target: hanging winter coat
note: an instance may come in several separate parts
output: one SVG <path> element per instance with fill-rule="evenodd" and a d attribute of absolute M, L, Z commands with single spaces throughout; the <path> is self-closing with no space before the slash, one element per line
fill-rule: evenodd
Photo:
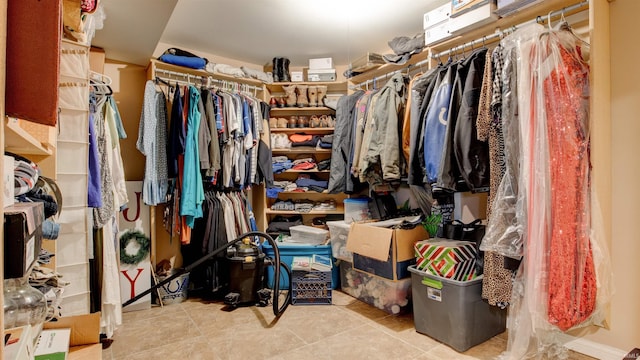
<path fill-rule="evenodd" d="M 487 49 L 483 48 L 473 52 L 467 60 L 468 69 L 461 98 L 461 104 L 456 123 L 453 136 L 453 147 L 459 172 L 467 187 L 473 192 L 488 191 L 490 186 L 489 157 L 488 143 L 478 140 L 477 133 L 476 121 L 486 58 Z"/>
<path fill-rule="evenodd" d="M 423 143 L 423 154 L 425 165 L 427 180 L 428 183 L 434 183 L 438 181 L 440 167 L 443 156 L 443 152 L 445 137 L 447 130 L 451 99 L 451 95 L 457 66 L 454 64 L 447 67 L 443 76 L 435 86 L 434 94 L 427 111 L 425 119 Z"/>

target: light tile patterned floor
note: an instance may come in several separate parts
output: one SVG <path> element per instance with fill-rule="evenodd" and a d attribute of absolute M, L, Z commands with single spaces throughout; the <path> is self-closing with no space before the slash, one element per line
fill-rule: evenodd
<path fill-rule="evenodd" d="M 192 299 L 181 303 L 123 314 L 123 325 L 116 331 L 112 345 L 103 352 L 103 360 L 184 359 L 226 359 L 230 360 L 271 359 L 364 359 L 368 360 L 383 359 L 455 360 L 492 359 L 506 349 L 506 334 L 501 334 L 461 354 L 447 346 L 415 331 L 411 314 L 396 316 L 388 314 L 339 291 L 333 291 L 333 305 L 289 306 L 283 315 L 276 320 L 271 307 L 243 307 L 225 312 L 223 303 Z M 590 360 L 590 357 L 570 352 L 570 360 Z"/>

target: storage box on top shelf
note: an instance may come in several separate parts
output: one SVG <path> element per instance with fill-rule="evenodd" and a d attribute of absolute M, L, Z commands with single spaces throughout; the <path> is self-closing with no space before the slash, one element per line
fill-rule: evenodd
<path fill-rule="evenodd" d="M 367 52 L 364 56 L 360 57 L 353 61 L 349 65 L 349 69 L 354 72 L 358 72 L 359 73 L 367 71 L 385 64 L 385 62 L 382 55 L 375 53 Z"/>
<path fill-rule="evenodd" d="M 423 15 L 423 29 L 428 29 L 434 26 L 442 23 L 448 20 L 450 16 L 452 7 L 451 3 L 447 3 L 434 9 L 428 12 Z"/>
<path fill-rule="evenodd" d="M 482 290 L 482 277 L 469 281 L 457 281 L 436 276 L 417 269 L 413 266 L 408 268 L 411 273 L 411 279 L 414 326 L 416 331 L 446 344 L 459 352 L 463 352 L 505 331 L 507 310 L 498 307 L 489 305 L 481 296 Z"/>
<path fill-rule="evenodd" d="M 504 17 L 538 3 L 542 2 L 544 0 L 497 0 L 497 8 L 495 12 L 498 16 Z"/>
<path fill-rule="evenodd" d="M 456 17 L 478 8 L 485 5 L 489 3 L 494 3 L 495 5 L 495 0 L 451 0 L 451 5 L 450 17 Z"/>
<path fill-rule="evenodd" d="M 495 21 L 499 18 L 494 12 L 495 10 L 495 4 L 492 0 L 473 8 L 457 16 L 452 13 L 452 17 L 449 22 L 449 30 L 453 35 L 457 35 L 482 26 Z"/>
<path fill-rule="evenodd" d="M 42 241 L 42 224 L 44 217 L 44 207 L 42 202 L 20 202 L 4 208 L 4 278 L 18 278 L 26 276 L 35 262 L 40 252 Z"/>
<path fill-rule="evenodd" d="M 337 76 L 335 69 L 313 69 L 309 68 L 307 72 L 307 81 L 312 82 L 327 82 L 336 81 Z"/>
<path fill-rule="evenodd" d="M 449 19 L 441 23 L 431 27 L 425 30 L 425 47 L 439 42 L 449 38 L 453 36 L 450 30 L 451 20 Z"/>
<path fill-rule="evenodd" d="M 329 69 L 333 69 L 333 62 L 332 58 L 328 57 L 326 58 L 315 58 L 309 59 L 309 70 Z"/>
<path fill-rule="evenodd" d="M 397 281 L 389 280 L 359 271 L 353 268 L 353 264 L 343 260 L 339 261 L 341 288 L 343 292 L 390 314 L 399 314 L 411 311 L 411 278 L 402 279 Z"/>
<path fill-rule="evenodd" d="M 331 257 L 331 245 L 303 245 L 288 243 L 277 243 L 281 262 L 286 263 L 291 269 L 294 257 L 307 257 L 311 258 L 314 254 Z M 334 265 L 332 268 L 332 287 L 335 288 L 339 286 L 339 269 Z M 267 283 L 270 288 L 273 288 L 274 278 L 274 270 L 272 266 L 266 268 Z M 266 241 L 263 245 L 263 251 L 267 257 L 274 258 L 274 250 Z M 279 284 L 280 288 L 283 289 L 288 288 L 290 279 L 288 279 L 281 273 Z"/>
<path fill-rule="evenodd" d="M 304 81 L 303 71 L 291 71 L 290 73 L 292 82 L 300 82 Z"/>
<path fill-rule="evenodd" d="M 354 223 L 351 227 L 347 241 L 347 250 L 353 252 L 353 264 L 355 269 L 391 280 L 399 280 L 410 276 L 407 267 L 415 263 L 414 244 L 419 241 L 428 239 L 429 235 L 422 226 L 417 226 L 412 229 L 393 229 L 375 226 L 375 223 L 361 224 Z"/>

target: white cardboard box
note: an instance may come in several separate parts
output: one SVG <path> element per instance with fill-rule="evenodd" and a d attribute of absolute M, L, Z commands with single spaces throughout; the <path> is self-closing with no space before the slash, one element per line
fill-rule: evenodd
<path fill-rule="evenodd" d="M 451 3 L 447 3 L 435 9 L 428 12 L 423 15 L 423 29 L 428 29 L 433 26 L 437 25 L 443 22 L 448 20 L 451 12 Z"/>
<path fill-rule="evenodd" d="M 456 35 L 484 25 L 495 21 L 499 18 L 494 13 L 495 5 L 493 1 L 465 13 L 457 17 L 449 19 L 449 31 L 454 35 Z"/>
<path fill-rule="evenodd" d="M 71 331 L 70 327 L 63 329 L 59 329 L 43 330 L 36 344 L 34 360 L 65 359 L 66 359 L 69 351 L 69 346 Z"/>
<path fill-rule="evenodd" d="M 317 58 L 309 59 L 309 69 L 315 69 L 313 70 L 320 69 L 332 69 L 333 67 L 333 63 L 332 58 L 328 57 L 330 58 Z"/>
<path fill-rule="evenodd" d="M 291 81 L 294 82 L 300 82 L 304 81 L 303 72 L 304 71 L 291 71 Z"/>
<path fill-rule="evenodd" d="M 4 188 L 3 189 L 3 208 L 14 204 L 15 199 L 14 196 L 14 158 L 11 156 L 4 155 L 3 164 L 3 171 L 2 176 Z"/>
<path fill-rule="evenodd" d="M 425 30 L 425 45 L 428 46 L 432 44 L 436 43 L 451 37 L 452 35 L 450 31 L 450 27 L 451 19 Z"/>
<path fill-rule="evenodd" d="M 336 81 L 336 73 L 335 69 L 309 69 L 307 73 L 308 80 L 307 81 L 311 82 L 315 82 Z"/>

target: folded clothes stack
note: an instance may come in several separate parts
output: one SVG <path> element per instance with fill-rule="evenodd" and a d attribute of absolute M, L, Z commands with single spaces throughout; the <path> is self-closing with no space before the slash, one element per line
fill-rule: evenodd
<path fill-rule="evenodd" d="M 311 170 L 316 169 L 316 164 L 314 159 L 310 157 L 306 157 L 308 158 L 303 158 L 297 159 L 293 161 L 293 169 L 298 170 Z"/>
<path fill-rule="evenodd" d="M 321 137 L 319 142 L 318 145 L 321 148 L 326 149 L 330 149 L 332 148 L 333 138 L 333 134 L 329 134 Z"/>
<path fill-rule="evenodd" d="M 317 163 L 317 167 L 319 171 L 329 170 L 331 166 L 331 161 L 330 159 L 326 159 Z"/>
<path fill-rule="evenodd" d="M 308 146 L 315 147 L 320 140 L 320 137 L 316 135 L 300 134 L 293 134 L 289 136 L 289 140 L 291 141 L 291 146 L 295 147 L 300 146 Z"/>

